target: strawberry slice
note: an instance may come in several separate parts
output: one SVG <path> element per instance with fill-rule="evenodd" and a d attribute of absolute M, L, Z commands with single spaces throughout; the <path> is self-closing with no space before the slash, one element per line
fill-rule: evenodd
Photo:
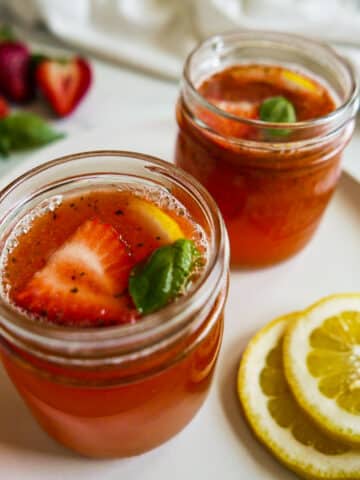
<path fill-rule="evenodd" d="M 241 122 L 241 119 L 254 119 L 258 118 L 258 109 L 256 105 L 250 102 L 242 101 L 235 102 L 223 100 L 216 100 L 210 99 L 209 101 L 220 109 L 235 116 L 239 117 L 239 120 L 232 120 L 215 114 L 205 109 L 199 112 L 199 116 L 203 121 L 217 132 L 227 137 L 242 138 L 249 138 L 257 131 L 251 125 Z"/>
<path fill-rule="evenodd" d="M 5 99 L 1 96 L 0 97 L 0 119 L 6 117 L 9 113 L 9 106 Z"/>
<path fill-rule="evenodd" d="M 50 60 L 46 60 L 40 63 L 36 71 L 36 81 L 40 90 L 54 111 L 58 116 L 63 117 L 69 114 L 75 109 L 90 87 L 92 76 L 91 68 L 88 62 L 84 58 L 76 57 L 68 61 Z"/>
<path fill-rule="evenodd" d="M 118 232 L 110 225 L 102 223 L 96 219 L 85 221 L 65 243 L 56 251 L 52 254 L 44 268 L 36 273 L 30 280 L 22 291 L 15 295 L 15 301 L 17 305 L 32 313 L 42 316 L 53 322 L 70 326 L 94 326 L 118 324 L 136 321 L 136 311 L 127 292 L 128 280 L 133 263 L 125 244 L 121 239 Z"/>

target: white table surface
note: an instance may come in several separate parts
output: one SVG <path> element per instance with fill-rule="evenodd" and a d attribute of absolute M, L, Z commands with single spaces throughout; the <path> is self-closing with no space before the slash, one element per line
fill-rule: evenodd
<path fill-rule="evenodd" d="M 288 480 L 296 478 L 281 466 L 256 442 L 242 419 L 235 393 L 236 371 L 241 352 L 249 338 L 257 329 L 276 316 L 305 307 L 322 296 L 336 292 L 360 290 L 360 184 L 344 174 L 336 194 L 314 239 L 306 249 L 293 259 L 281 265 L 263 270 L 233 272 L 226 314 L 226 324 L 223 344 L 213 386 L 205 406 L 185 430 L 165 445 L 140 457 L 125 460 L 95 461 L 82 458 L 66 450 L 47 437 L 36 424 L 0 367 L 0 480 L 181 480 L 185 479 L 208 480 L 254 480 L 267 479 Z M 94 87 L 85 102 L 71 118 L 57 123 L 59 127 L 70 133 L 68 139 L 25 156 L 18 156 L 1 165 L 2 185 L 10 178 L 4 171 L 14 166 L 14 174 L 34 163 L 38 163 L 62 154 L 84 149 L 101 148 L 135 149 L 171 159 L 175 132 L 174 109 L 178 86 L 97 62 L 95 68 L 96 78 Z M 360 156 L 360 132 L 350 150 L 352 158 Z"/>

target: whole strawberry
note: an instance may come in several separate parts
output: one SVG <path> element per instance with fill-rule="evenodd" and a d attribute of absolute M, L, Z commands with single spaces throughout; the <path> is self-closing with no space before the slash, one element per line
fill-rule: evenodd
<path fill-rule="evenodd" d="M 1 93 L 10 100 L 18 103 L 22 103 L 30 100 L 34 93 L 33 83 L 30 78 L 30 53 L 26 45 L 17 41 L 5 41 L 0 43 L 0 93 Z"/>

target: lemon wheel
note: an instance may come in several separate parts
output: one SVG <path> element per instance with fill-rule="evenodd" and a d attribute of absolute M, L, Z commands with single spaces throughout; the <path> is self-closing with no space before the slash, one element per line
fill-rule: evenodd
<path fill-rule="evenodd" d="M 334 437 L 355 445 L 360 449 L 360 294 L 347 294 L 328 297 L 315 304 L 300 315 L 290 327 L 285 336 L 284 345 L 284 361 L 286 377 L 293 392 L 301 406 L 313 419 L 322 428 Z"/>
<path fill-rule="evenodd" d="M 163 244 L 172 243 L 179 239 L 184 237 L 184 234 L 177 222 L 169 215 L 157 206 L 146 200 L 136 197 L 129 202 L 128 211 L 138 218 L 146 227 L 150 231 L 161 238 Z"/>
<path fill-rule="evenodd" d="M 314 93 L 319 92 L 323 92 L 316 83 L 310 79 L 292 70 L 284 70 L 282 74 L 283 79 L 292 87 L 295 87 L 299 89 Z"/>
<path fill-rule="evenodd" d="M 303 315 L 296 313 L 275 320 L 261 330 L 250 342 L 243 356 L 238 373 L 238 394 L 246 417 L 250 426 L 260 441 L 284 464 L 303 478 L 312 479 L 360 479 L 360 454 L 351 447 L 340 441 L 332 439 L 318 429 L 316 425 L 303 411 L 297 403 L 287 383 L 283 366 L 283 340 L 286 329 Z"/>

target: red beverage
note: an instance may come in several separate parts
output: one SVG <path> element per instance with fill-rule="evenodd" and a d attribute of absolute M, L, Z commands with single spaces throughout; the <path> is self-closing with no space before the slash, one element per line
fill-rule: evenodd
<path fill-rule="evenodd" d="M 112 152 L 97 152 L 51 163 L 33 171 L 6 191 L 0 199 L 3 221 L 1 226 L 3 298 L 0 317 L 2 357 L 7 372 L 38 421 L 49 434 L 65 445 L 85 455 L 103 457 L 135 455 L 155 447 L 176 433 L 188 423 L 203 402 L 210 384 L 221 341 L 224 302 L 226 293 L 226 236 L 215 205 L 202 189 L 193 183 L 191 195 L 187 190 L 192 180 L 179 173 L 174 167 L 148 157 Z M 147 314 L 143 314 L 129 282 L 145 271 L 157 252 L 171 251 L 174 245 L 185 241 L 193 243 L 199 255 L 189 283 L 169 301 Z M 14 195 L 26 201 L 13 212 L 6 211 L 7 205 L 14 204 Z M 24 198 L 23 185 L 38 185 L 32 197 Z M 151 285 L 151 295 L 157 296 L 157 285 Z M 161 269 L 155 274 L 161 281 Z M 75 174 L 66 179 L 72 169 Z"/>
<path fill-rule="evenodd" d="M 335 189 L 340 173 L 340 162 L 343 149 L 351 136 L 358 103 L 358 89 L 352 69 L 344 61 L 328 48 L 295 36 L 259 33 L 230 34 L 211 38 L 199 46 L 189 57 L 185 67 L 183 87 L 177 107 L 177 119 L 179 130 L 176 147 L 176 163 L 197 178 L 215 198 L 223 215 L 230 237 L 232 265 L 270 265 L 296 253 L 310 240 Z M 262 117 L 266 102 L 280 99 L 278 106 L 272 110 L 270 120 Z M 291 120 L 284 121 L 283 109 L 290 104 L 295 114 Z"/>
<path fill-rule="evenodd" d="M 127 190 L 125 186 L 123 190 L 113 188 L 85 191 L 60 199 L 56 207 L 41 213 L 31 221 L 31 228 L 24 234 L 14 237 L 15 246 L 8 255 L 3 273 L 4 286 L 12 302 L 18 305 L 20 296 L 33 276 L 41 271 L 55 252 L 75 235 L 80 237 L 76 244 L 76 254 L 85 256 L 88 252 L 84 251 L 79 243 L 86 241 L 86 247 L 95 252 L 99 243 L 104 242 L 96 254 L 103 257 L 110 251 L 115 255 L 119 236 L 126 256 L 125 268 L 134 266 L 149 257 L 153 251 L 182 237 L 192 239 L 206 256 L 207 243 L 202 241 L 203 232 L 185 211 L 181 203 L 161 192 L 141 190 Z M 79 265 L 67 257 L 69 272 L 66 282 L 71 295 L 67 295 L 69 301 L 76 302 L 82 294 L 82 283 L 87 290 L 87 284 L 95 279 L 95 274 L 87 269 L 87 259 Z M 135 322 L 138 316 L 134 306 L 126 291 L 126 286 L 119 277 L 113 295 L 123 311 L 124 320 L 113 318 L 109 324 Z M 84 319 L 77 317 L 73 326 L 103 326 L 101 319 L 93 325 L 84 325 Z M 176 229 L 175 234 L 160 223 L 163 217 L 167 223 L 171 221 L 170 228 Z M 67 317 L 56 319 L 56 323 L 64 323 L 67 327 L 71 323 Z M 159 209 L 157 203 L 166 205 Z M 49 316 L 44 314 L 45 320 L 49 320 Z M 109 239 L 103 239 L 109 232 Z M 84 227 L 88 230 L 82 235 Z M 96 278 L 100 284 L 102 278 Z"/>

